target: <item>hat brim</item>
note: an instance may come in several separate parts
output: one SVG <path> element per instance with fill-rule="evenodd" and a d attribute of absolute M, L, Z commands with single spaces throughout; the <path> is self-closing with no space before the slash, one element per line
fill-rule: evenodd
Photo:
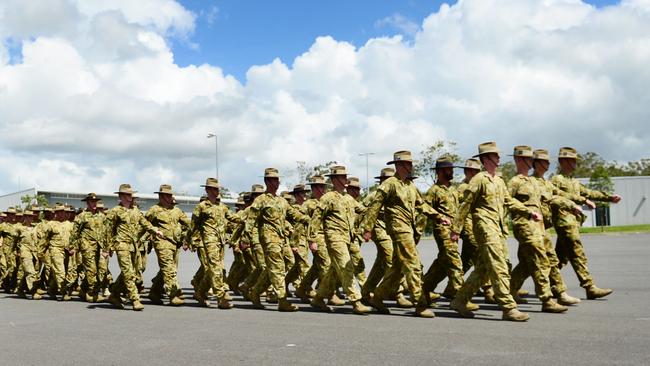
<path fill-rule="evenodd" d="M 86 198 L 81 199 L 82 202 L 93 201 L 100 201 L 101 199 L 96 197 L 94 198 L 84 197 Z"/>
<path fill-rule="evenodd" d="M 408 162 L 412 163 L 412 164 L 417 162 L 416 160 L 410 159 L 406 159 L 402 160 L 393 160 L 386 163 L 387 165 L 394 164 L 398 162 Z"/>
<path fill-rule="evenodd" d="M 167 192 L 157 191 L 153 193 L 158 194 L 165 194 L 174 195 L 177 193 L 173 192 Z"/>
<path fill-rule="evenodd" d="M 213 188 L 220 189 L 224 187 L 221 185 L 216 186 L 214 185 L 200 185 L 200 187 L 209 188 Z"/>
<path fill-rule="evenodd" d="M 137 191 L 125 192 L 117 191 L 113 193 L 118 194 L 126 194 L 135 195 L 133 194 L 137 193 Z"/>
<path fill-rule="evenodd" d="M 306 184 L 312 186 L 317 185 L 321 185 L 325 186 L 329 184 L 325 182 L 310 182 Z"/>
<path fill-rule="evenodd" d="M 480 157 L 480 156 L 492 153 L 501 154 L 501 151 L 499 150 L 491 150 L 493 151 L 488 151 L 482 152 L 478 154 L 471 156 L 474 157 Z"/>
<path fill-rule="evenodd" d="M 452 165 L 450 166 L 434 167 L 430 168 L 431 170 L 435 170 L 449 168 L 463 168 L 463 166 L 460 166 Z"/>

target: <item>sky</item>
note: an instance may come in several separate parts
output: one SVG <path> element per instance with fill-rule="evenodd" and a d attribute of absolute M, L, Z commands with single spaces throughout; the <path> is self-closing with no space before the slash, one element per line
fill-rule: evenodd
<path fill-rule="evenodd" d="M 394 151 L 407 149 L 417 153 L 438 139 L 456 141 L 458 155 L 470 157 L 481 142 L 495 139 L 505 153 L 520 143 L 556 151 L 561 146 L 573 146 L 582 151 L 595 151 L 608 160 L 626 161 L 649 157 L 650 81 L 650 0 L 599 1 L 559 0 L 369 1 L 342 2 L 268 1 L 80 0 L 0 1 L 0 194 L 28 187 L 53 190 L 112 192 L 120 183 L 129 182 L 141 192 L 154 192 L 161 183 L 171 183 L 177 191 L 198 195 L 205 177 L 215 175 L 215 144 L 206 134 L 219 135 L 219 179 L 234 192 L 260 182 L 264 167 L 279 167 L 286 185 L 297 183 L 296 161 L 312 165 L 336 160 L 365 181 L 365 159 L 358 153 L 373 152 L 368 162 L 371 176 L 385 166 Z"/>

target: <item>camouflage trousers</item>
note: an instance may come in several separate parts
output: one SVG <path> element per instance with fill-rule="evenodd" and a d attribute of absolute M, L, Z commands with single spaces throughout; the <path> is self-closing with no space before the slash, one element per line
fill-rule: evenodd
<path fill-rule="evenodd" d="M 309 250 L 306 241 L 301 241 L 297 246 L 297 252 L 294 252 L 294 264 L 291 268 L 287 274 L 286 279 L 287 286 L 290 284 L 292 284 L 296 290 L 300 287 L 302 281 L 310 268 L 308 257 Z"/>
<path fill-rule="evenodd" d="M 363 286 L 367 280 L 365 272 L 365 263 L 361 251 L 361 244 L 360 240 L 356 239 L 349 244 L 349 251 L 353 266 L 354 277 L 356 278 L 360 286 Z"/>
<path fill-rule="evenodd" d="M 492 283 L 492 287 L 496 301 L 504 309 L 512 309 L 518 307 L 510 293 L 510 278 L 508 262 L 508 250 L 505 238 L 501 236 L 499 240 L 494 239 L 490 241 L 480 242 L 476 259 L 475 267 L 461 288 L 456 295 L 457 301 L 468 302 L 486 280 L 487 279 Z"/>
<path fill-rule="evenodd" d="M 528 276 L 532 276 L 536 293 L 540 300 L 545 301 L 552 297 L 549 276 L 551 270 L 544 243 L 544 228 L 542 222 L 528 222 L 526 223 L 515 223 L 513 227 L 514 235 L 519 243 L 518 254 L 519 263 L 513 269 L 511 275 L 510 291 L 513 295 L 519 290 Z"/>
<path fill-rule="evenodd" d="M 223 245 L 219 243 L 206 243 L 203 249 L 205 254 L 205 272 L 196 290 L 206 298 L 210 289 L 213 289 L 215 296 L 219 299 L 223 299 L 226 294 L 224 283 L 223 274 L 224 262 L 221 254 Z"/>
<path fill-rule="evenodd" d="M 282 242 L 271 242 L 262 244 L 265 259 L 266 271 L 260 275 L 254 287 L 254 291 L 259 294 L 267 290 L 270 284 L 272 290 L 274 291 L 279 299 L 283 299 L 286 298 L 285 278 L 286 273 L 285 258 L 285 249 L 286 243 Z"/>
<path fill-rule="evenodd" d="M 328 254 L 331 261 L 331 265 L 328 272 L 325 276 L 325 280 L 320 283 L 317 293 L 320 298 L 328 299 L 334 295 L 339 281 L 345 293 L 352 303 L 361 299 L 360 291 L 357 288 L 354 281 L 355 277 L 355 271 L 354 264 L 350 255 L 349 249 L 349 243 L 342 241 L 333 241 L 326 243 Z"/>
<path fill-rule="evenodd" d="M 20 252 L 21 258 L 21 265 L 23 269 L 23 279 L 22 284 L 19 284 L 23 289 L 30 293 L 34 293 L 36 289 L 35 285 L 38 283 L 39 279 L 40 262 L 37 256 L 37 254 L 28 249 L 23 247 Z"/>
<path fill-rule="evenodd" d="M 317 244 L 317 251 L 312 252 L 313 258 L 312 264 L 303 279 L 300 287 L 305 293 L 309 293 L 312 290 L 314 282 L 318 280 L 319 283 L 323 283 L 326 279 L 331 265 L 331 261 L 325 243 L 321 242 Z"/>
<path fill-rule="evenodd" d="M 98 293 L 99 289 L 97 264 L 98 262 L 98 248 L 94 246 L 89 246 L 82 249 L 81 252 L 82 259 L 82 263 L 84 270 L 85 275 L 81 286 L 83 291 L 92 296 Z"/>
<path fill-rule="evenodd" d="M 555 226 L 557 234 L 556 248 L 555 248 L 559 262 L 558 266 L 560 269 L 568 263 L 572 266 L 578 278 L 581 287 L 586 288 L 594 284 L 593 279 L 587 267 L 587 259 L 579 232 L 579 227 L 576 225 L 569 225 L 565 226 Z"/>
<path fill-rule="evenodd" d="M 470 268 L 474 266 L 478 250 L 478 245 L 474 236 L 472 232 L 466 232 L 464 229 L 462 235 L 461 233 L 462 245 L 461 260 L 463 265 L 462 269 L 464 273 L 468 272 Z"/>
<path fill-rule="evenodd" d="M 370 271 L 364 284 L 361 291 L 363 297 L 369 297 L 370 293 L 374 292 L 377 286 L 387 271 L 393 264 L 393 244 L 389 237 L 382 240 L 373 237 L 373 241 L 375 244 L 377 251 L 376 256 Z"/>
<path fill-rule="evenodd" d="M 177 277 L 177 255 L 179 254 L 177 249 L 166 245 L 162 246 L 154 247 L 157 256 L 159 267 L 159 271 L 152 281 L 152 285 L 150 290 L 150 294 L 156 295 L 160 296 L 166 290 L 167 295 L 171 299 L 178 296 L 180 293 L 180 289 Z"/>
<path fill-rule="evenodd" d="M 134 267 L 136 263 L 136 256 L 140 254 L 135 251 L 119 250 L 115 252 L 121 273 L 111 287 L 111 293 L 118 296 L 125 294 L 132 302 L 140 300 L 138 290 L 136 284 L 136 276 Z"/>
<path fill-rule="evenodd" d="M 206 257 L 206 251 L 204 247 L 196 248 L 197 257 L 199 261 L 200 265 L 193 277 L 191 281 L 191 285 L 193 286 L 195 292 L 197 292 L 200 284 L 206 272 L 207 265 L 206 262 L 207 258 Z"/>
<path fill-rule="evenodd" d="M 50 276 L 49 291 L 54 292 L 58 292 L 62 294 L 66 291 L 65 284 L 66 270 L 65 266 L 66 254 L 64 248 L 56 247 L 49 247 L 50 269 Z"/>
<path fill-rule="evenodd" d="M 247 265 L 245 257 L 243 251 L 236 249 L 238 250 L 233 250 L 233 254 L 234 258 L 226 278 L 226 282 L 231 290 L 236 290 L 240 282 L 241 278 L 246 276 L 247 271 Z"/>
<path fill-rule="evenodd" d="M 449 279 L 446 291 L 444 292 L 454 295 L 462 286 L 464 282 L 463 264 L 458 249 L 458 243 L 451 241 L 449 226 L 438 225 L 434 225 L 434 236 L 438 249 L 438 255 L 426 273 L 423 278 L 423 290 L 428 293 L 434 291 L 438 284 L 446 278 Z"/>
<path fill-rule="evenodd" d="M 266 276 L 266 264 L 264 256 L 264 252 L 261 244 L 257 243 L 258 244 L 253 244 L 250 248 L 251 254 L 251 258 L 253 266 L 250 272 L 245 279 L 243 285 L 246 289 L 250 289 L 254 287 L 256 283 L 262 275 Z"/>
<path fill-rule="evenodd" d="M 426 307 L 428 303 L 427 295 L 422 292 L 422 266 L 417 249 L 413 233 L 390 233 L 391 238 L 393 245 L 393 265 L 388 270 L 382 281 L 375 290 L 375 296 L 381 299 L 386 299 L 390 297 L 404 277 L 408 288 L 412 297 L 419 307 Z"/>

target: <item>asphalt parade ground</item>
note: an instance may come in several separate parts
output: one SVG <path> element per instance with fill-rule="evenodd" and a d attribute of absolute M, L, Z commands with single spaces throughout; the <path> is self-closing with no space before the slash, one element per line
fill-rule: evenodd
<path fill-rule="evenodd" d="M 234 310 L 202 309 L 191 298 L 190 281 L 199 264 L 195 253 L 185 252 L 180 257 L 179 279 L 186 292 L 187 304 L 179 308 L 152 305 L 144 298 L 145 311 L 115 310 L 108 304 L 89 304 L 78 300 L 59 302 L 51 300 L 32 301 L 18 298 L 14 295 L 0 293 L 0 365 L 202 365 L 255 364 L 310 365 L 319 364 L 342 365 L 421 365 L 449 364 L 478 365 L 482 364 L 515 365 L 650 365 L 650 234 L 620 234 L 616 235 L 585 235 L 583 239 L 589 260 L 589 266 L 598 286 L 614 288 L 615 292 L 603 300 L 587 300 L 571 268 L 564 268 L 563 272 L 570 294 L 584 298 L 581 304 L 560 315 L 541 313 L 539 300 L 529 295 L 529 304 L 519 306 L 532 317 L 526 324 L 501 321 L 501 313 L 495 305 L 484 305 L 480 298 L 474 298 L 481 307 L 475 319 L 461 319 L 450 309 L 446 300 L 439 300 L 435 319 L 414 318 L 412 310 L 392 309 L 392 315 L 353 316 L 350 305 L 337 308 L 334 314 L 319 313 L 302 303 L 297 313 L 280 313 L 272 303 L 264 310 L 255 310 L 239 297 L 235 297 Z M 426 271 L 438 251 L 434 242 L 425 240 L 419 247 Z M 375 249 L 372 243 L 362 245 L 368 273 L 374 259 Z M 158 268 L 152 253 L 146 274 L 147 286 Z M 516 243 L 509 239 L 511 259 L 516 263 Z M 110 264 L 114 275 L 119 274 L 114 257 Z M 534 293 L 530 278 L 523 287 Z M 227 255 L 228 267 L 233 256 Z M 444 282 L 436 290 L 444 290 Z"/>

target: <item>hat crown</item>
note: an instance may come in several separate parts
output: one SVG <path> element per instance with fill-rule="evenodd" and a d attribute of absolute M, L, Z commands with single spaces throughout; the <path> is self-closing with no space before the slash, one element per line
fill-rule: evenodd
<path fill-rule="evenodd" d="M 479 170 L 481 169 L 481 165 L 479 160 L 472 158 L 466 160 L 464 168 L 469 169 L 474 169 Z"/>
<path fill-rule="evenodd" d="M 117 194 L 118 193 L 133 194 L 134 192 L 130 184 L 126 184 L 120 184 Z"/>
<path fill-rule="evenodd" d="M 357 177 L 348 177 L 347 185 L 352 187 L 356 187 L 360 188 L 360 179 Z"/>
<path fill-rule="evenodd" d="M 251 192 L 249 193 L 264 193 L 265 190 L 263 185 L 257 184 L 253 184 L 251 188 Z"/>
<path fill-rule="evenodd" d="M 347 170 L 345 166 L 337 165 L 338 166 L 334 166 L 330 167 L 330 176 L 337 175 L 347 175 Z"/>
<path fill-rule="evenodd" d="M 311 177 L 308 184 L 311 185 L 324 185 L 326 184 L 326 180 L 324 176 L 320 175 L 315 175 Z"/>
<path fill-rule="evenodd" d="M 159 190 L 156 192 L 155 193 L 169 194 L 173 194 L 172 187 L 171 185 L 167 184 L 162 184 L 159 186 Z"/>
<path fill-rule="evenodd" d="M 577 158 L 577 150 L 571 147 L 561 147 L 559 151 L 559 158 Z"/>
<path fill-rule="evenodd" d="M 402 151 L 398 151 L 393 154 L 393 161 L 389 162 L 389 164 L 390 164 L 401 161 L 410 162 L 412 162 L 412 155 L 410 151 L 406 150 L 400 150 Z"/>
<path fill-rule="evenodd" d="M 278 169 L 274 168 L 266 168 L 264 172 L 264 178 L 279 178 L 279 173 Z"/>
<path fill-rule="evenodd" d="M 392 177 L 395 175 L 395 171 L 393 168 L 387 167 L 389 168 L 383 168 L 380 173 L 380 177 L 385 178 Z"/>
<path fill-rule="evenodd" d="M 536 160 L 543 160 L 550 161 L 550 156 L 547 149 L 537 149 L 533 151 L 533 158 Z"/>
<path fill-rule="evenodd" d="M 485 142 L 478 145 L 478 155 L 480 155 L 490 153 L 498 153 L 500 152 L 497 145 L 495 141 L 488 141 L 490 142 Z"/>
<path fill-rule="evenodd" d="M 207 187 L 220 188 L 221 186 L 219 182 L 218 178 L 207 178 L 205 184 L 202 186 Z"/>
<path fill-rule="evenodd" d="M 527 145 L 518 145 L 520 146 L 515 146 L 513 150 L 513 156 L 524 157 L 533 157 L 533 152 L 532 147 L 531 147 Z"/>

